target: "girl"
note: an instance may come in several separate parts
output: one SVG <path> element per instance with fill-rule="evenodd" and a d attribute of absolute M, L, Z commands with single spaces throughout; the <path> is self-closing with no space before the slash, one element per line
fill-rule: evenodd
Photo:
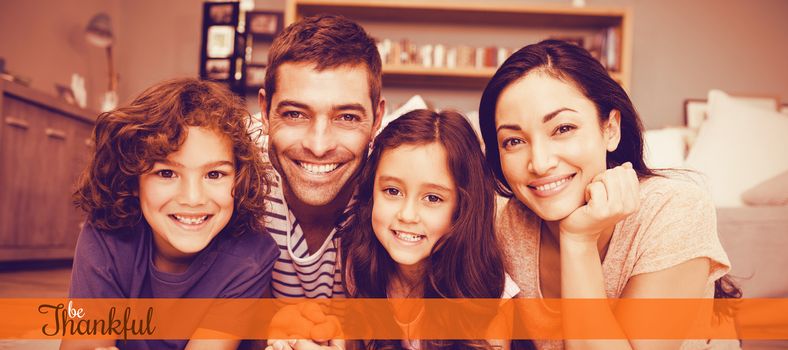
<path fill-rule="evenodd" d="M 643 161 L 643 140 L 640 120 L 627 94 L 607 73 L 604 67 L 582 48 L 561 41 L 549 40 L 520 49 L 500 67 L 485 89 L 480 104 L 480 124 L 488 162 L 497 176 L 499 194 L 511 197 L 498 220 L 497 231 L 504 244 L 504 253 L 507 269 L 522 289 L 521 296 L 529 298 L 694 298 L 738 295 L 736 288 L 720 280 L 729 269 L 729 261 L 717 237 L 715 210 L 707 194 L 690 182 L 657 175 Z M 567 340 L 535 342 L 539 349 L 670 349 L 708 346 L 705 341 L 608 341 Z M 598 323 L 617 325 L 627 317 L 606 307 L 599 315 L 572 318 L 583 328 Z M 544 318 L 532 313 L 528 316 L 534 323 Z M 545 307 L 542 311 L 549 314 L 554 312 Z"/>
<path fill-rule="evenodd" d="M 367 298 L 510 298 L 518 292 L 517 286 L 505 275 L 500 251 L 493 233 L 494 191 L 491 174 L 486 166 L 474 131 L 462 115 L 452 112 L 437 113 L 426 110 L 414 110 L 391 122 L 375 139 L 370 157 L 360 177 L 357 208 L 349 226 L 343 249 L 345 272 L 344 280 L 349 296 Z M 483 348 L 491 346 L 487 341 L 417 341 L 408 331 L 416 323 L 433 324 L 431 320 L 421 319 L 421 314 L 412 319 L 404 319 L 400 313 L 393 316 L 405 333 L 405 341 L 370 341 L 364 346 L 374 349 L 385 347 L 412 349 L 444 347 L 455 348 Z"/>
<path fill-rule="evenodd" d="M 69 298 L 260 298 L 269 287 L 272 266 L 279 253 L 272 239 L 261 226 L 268 183 L 258 151 L 247 130 L 250 117 L 238 99 L 220 84 L 192 79 L 181 79 L 163 82 L 146 90 L 129 105 L 99 116 L 94 131 L 95 151 L 75 193 L 75 203 L 89 215 L 78 240 L 73 266 Z M 187 340 L 118 341 L 117 346 L 132 348 L 184 348 Z M 61 348 L 91 348 L 116 344 L 112 339 L 95 343 L 64 341 Z M 188 347 L 236 348 L 237 341 L 203 343 L 191 340 Z"/>

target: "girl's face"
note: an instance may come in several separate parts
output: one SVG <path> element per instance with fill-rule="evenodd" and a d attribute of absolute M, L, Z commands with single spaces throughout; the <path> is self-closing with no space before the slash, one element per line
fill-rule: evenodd
<path fill-rule="evenodd" d="M 204 249 L 229 221 L 233 213 L 234 201 L 232 194 L 235 172 L 231 141 L 214 131 L 199 127 L 188 127 L 188 136 L 179 150 L 170 154 L 166 160 L 155 163 L 151 171 L 139 177 L 139 197 L 142 213 L 153 230 L 158 259 L 162 258 L 175 262 L 192 256 Z"/>
<path fill-rule="evenodd" d="M 608 121 L 601 128 L 595 104 L 574 86 L 540 72 L 532 72 L 504 89 L 499 98 L 496 111 L 496 130 L 502 171 L 515 196 L 545 221 L 556 221 L 566 217 L 585 203 L 585 189 L 594 176 L 606 170 L 606 152 L 615 150 L 619 141 L 619 113 L 613 110 Z"/>
<path fill-rule="evenodd" d="M 448 167 L 446 152 L 443 146 L 436 142 L 424 145 L 404 145 L 383 151 L 380 159 L 374 181 L 372 220 L 372 227 L 379 241 L 397 264 L 413 267 L 417 267 L 429 254 L 436 241 L 449 231 L 452 224 L 452 218 L 458 199 L 453 177 Z"/>

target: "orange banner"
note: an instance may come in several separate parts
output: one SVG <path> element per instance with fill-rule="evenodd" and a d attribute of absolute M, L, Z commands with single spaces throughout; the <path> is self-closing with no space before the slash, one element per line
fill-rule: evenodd
<path fill-rule="evenodd" d="M 788 299 L 742 299 L 738 300 L 684 299 L 515 299 L 504 301 L 497 299 L 346 299 L 324 300 L 284 299 L 0 299 L 0 339 L 110 338 L 115 339 L 270 339 L 308 338 L 317 340 L 338 339 L 519 339 L 788 339 Z"/>

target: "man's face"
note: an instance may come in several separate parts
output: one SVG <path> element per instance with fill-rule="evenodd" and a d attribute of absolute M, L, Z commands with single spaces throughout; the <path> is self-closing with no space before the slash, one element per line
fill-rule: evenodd
<path fill-rule="evenodd" d="M 308 206 L 324 206 L 332 203 L 343 189 L 353 185 L 348 183 L 367 156 L 370 142 L 380 125 L 384 108 L 383 99 L 377 107 L 377 116 L 373 114 L 368 81 L 368 70 L 364 65 L 346 66 L 317 71 L 311 63 L 285 63 L 278 68 L 277 89 L 271 99 L 271 105 L 267 116 L 262 116 L 268 131 L 269 156 L 273 165 L 282 176 L 287 187 L 297 200 Z M 264 91 L 261 90 L 260 99 L 262 112 L 266 111 Z"/>

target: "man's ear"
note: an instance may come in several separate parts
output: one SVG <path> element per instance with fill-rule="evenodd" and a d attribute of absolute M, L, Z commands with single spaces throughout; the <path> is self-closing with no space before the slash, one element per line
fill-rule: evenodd
<path fill-rule="evenodd" d="M 620 125 L 621 119 L 621 115 L 619 111 L 613 108 L 610 112 L 605 130 L 605 136 L 607 143 L 607 151 L 612 152 L 616 150 L 619 144 L 621 137 L 621 129 Z"/>
<path fill-rule="evenodd" d="M 376 115 L 374 117 L 374 122 L 372 130 L 372 134 L 373 138 L 378 133 L 382 123 L 382 119 L 385 115 L 385 111 L 386 101 L 384 97 L 380 97 L 376 111 Z"/>
<path fill-rule="evenodd" d="M 263 126 L 263 131 L 266 135 L 269 129 L 269 125 L 268 106 L 266 100 L 266 93 L 264 88 L 260 88 L 258 92 L 258 101 L 261 112 L 261 119 Z"/>

